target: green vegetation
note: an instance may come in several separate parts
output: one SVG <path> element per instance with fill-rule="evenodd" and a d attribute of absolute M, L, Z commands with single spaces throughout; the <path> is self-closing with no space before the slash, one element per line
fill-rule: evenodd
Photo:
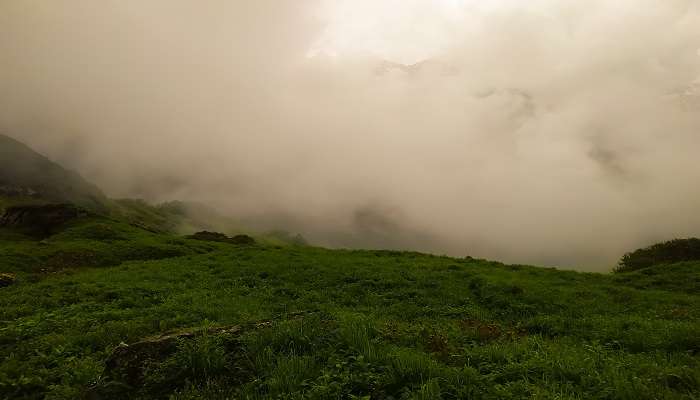
<path fill-rule="evenodd" d="M 61 232 L 40 241 L 7 233 L 0 241 L 0 272 L 16 274 L 16 281 L 0 291 L 0 399 L 77 399 L 84 398 L 143 399 L 296 399 L 496 399 L 519 398 L 560 399 L 695 399 L 700 390 L 700 295 L 698 281 L 700 262 L 650 268 L 626 274 L 599 275 L 405 252 L 329 250 L 299 245 L 276 246 L 263 241 L 250 245 L 188 239 L 161 233 L 154 233 L 115 219 L 91 217 L 74 221 Z M 191 339 L 178 339 L 173 349 L 144 363 L 138 386 L 120 385 L 111 378 L 106 362 L 120 343 L 134 343 L 153 336 L 185 329 L 202 332 Z M 211 329 L 234 325 L 246 328 L 234 335 Z"/>
<path fill-rule="evenodd" d="M 205 206 L 194 203 L 176 202 L 169 202 L 154 206 L 142 200 L 134 199 L 119 199 L 108 201 L 109 215 L 115 218 L 127 221 L 152 232 L 185 234 L 208 229 L 227 232 L 233 234 L 242 232 L 241 226 L 235 221 L 219 214 L 215 211 Z"/>
<path fill-rule="evenodd" d="M 125 223 L 101 217 L 89 217 L 70 223 L 64 231 L 42 240 L 37 240 L 6 229 L 0 230 L 0 271 L 17 273 L 21 276 L 32 275 L 34 279 L 41 274 L 63 272 L 67 270 L 75 270 L 85 267 L 105 267 L 117 265 L 130 260 L 147 260 L 168 258 L 207 252 L 213 249 L 211 244 L 172 236 L 156 234 Z"/>
<path fill-rule="evenodd" d="M 700 261 L 700 239 L 694 238 L 688 239 L 677 239 L 657 244 L 625 254 L 619 263 L 616 272 L 628 272 L 650 267 L 661 264 L 670 264 L 687 261 Z"/>

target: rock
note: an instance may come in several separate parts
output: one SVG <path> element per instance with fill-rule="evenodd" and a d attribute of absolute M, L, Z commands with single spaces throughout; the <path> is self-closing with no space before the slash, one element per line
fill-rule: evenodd
<path fill-rule="evenodd" d="M 76 206 L 68 204 L 50 204 L 46 205 L 16 206 L 7 208 L 4 213 L 0 218 L 0 227 L 6 227 L 22 229 L 45 235 L 49 235 L 61 226 L 70 221 L 87 216 L 88 212 Z"/>
<path fill-rule="evenodd" d="M 27 187 L 8 185 L 0 185 L 0 195 L 7 197 L 38 197 L 39 193 L 34 190 L 34 189 Z"/>
<path fill-rule="evenodd" d="M 6 287 L 11 285 L 15 283 L 16 279 L 16 275 L 15 274 L 7 273 L 0 273 L 0 288 Z"/>
<path fill-rule="evenodd" d="M 129 387 L 137 387 L 143 384 L 144 372 L 150 362 L 161 362 L 177 351 L 179 341 L 188 340 L 204 334 L 204 331 L 182 331 L 176 333 L 163 335 L 128 345 L 123 343 L 116 347 L 105 363 L 105 374 L 106 382 L 117 382 L 121 385 L 125 385 Z M 215 335 L 239 335 L 242 331 L 241 326 L 229 326 L 209 329 L 205 333 Z"/>
<path fill-rule="evenodd" d="M 262 320 L 241 325 L 215 327 L 204 330 L 182 330 L 145 339 L 132 344 L 122 343 L 114 349 L 105 362 L 104 373 L 95 384 L 87 389 L 85 397 L 90 400 L 110 400 L 135 398 L 135 394 L 151 395 L 160 389 L 148 386 L 153 384 L 146 377 L 150 370 L 156 365 L 164 362 L 178 351 L 181 343 L 208 335 L 214 336 L 226 343 L 226 352 L 235 357 L 245 357 L 242 353 L 238 353 L 240 349 L 239 338 L 243 333 L 251 330 L 268 329 L 273 326 L 272 320 Z M 314 311 L 302 311 L 286 314 L 287 320 L 293 320 L 302 319 L 307 315 L 315 313 Z"/>

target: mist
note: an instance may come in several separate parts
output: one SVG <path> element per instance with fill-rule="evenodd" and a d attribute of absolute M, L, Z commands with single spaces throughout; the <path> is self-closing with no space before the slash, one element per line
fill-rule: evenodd
<path fill-rule="evenodd" d="M 303 234 L 312 243 L 327 246 L 407 249 L 588 270 L 609 270 L 624 252 L 661 240 L 700 235 L 700 163 L 700 4 L 694 0 L 651 0 L 425 1 L 217 0 L 199 1 L 171 0 L 3 0 L 0 5 L 0 132 L 13 136 L 76 171 L 114 197 L 137 197 L 157 202 L 175 199 L 204 202 L 256 229 L 285 229 Z"/>

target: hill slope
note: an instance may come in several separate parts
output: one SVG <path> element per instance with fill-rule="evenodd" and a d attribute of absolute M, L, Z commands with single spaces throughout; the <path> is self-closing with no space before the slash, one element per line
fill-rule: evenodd
<path fill-rule="evenodd" d="M 72 203 L 96 211 L 106 211 L 106 199 L 103 193 L 94 185 L 86 181 L 78 174 L 55 163 L 16 140 L 0 134 L 0 196 L 7 198 L 17 197 L 58 202 Z"/>
<path fill-rule="evenodd" d="M 240 224 L 200 204 L 180 202 L 172 202 L 154 206 L 142 200 L 128 199 L 109 200 L 97 186 L 85 180 L 78 174 L 65 168 L 33 150 L 24 144 L 8 136 L 0 135 L 0 216 L 5 208 L 15 205 L 58 203 L 67 203 L 77 205 L 101 215 L 107 215 L 158 232 L 176 232 L 191 233 L 198 230 L 214 229 L 232 232 L 240 231 Z"/>
<path fill-rule="evenodd" d="M 600 275 L 401 252 L 329 250 L 303 246 L 238 245 L 189 241 L 165 234 L 150 233 L 110 219 L 87 219 L 40 243 L 0 238 L 0 252 L 15 254 L 15 264 L 0 263 L 18 273 L 17 283 L 0 290 L 0 398 L 15 399 L 239 399 L 365 398 L 380 399 L 479 399 L 535 398 L 544 399 L 693 399 L 700 390 L 700 298 L 695 282 L 681 291 L 684 282 L 657 285 L 648 274 Z M 64 263 L 46 272 L 31 270 L 31 266 L 56 257 L 49 254 L 81 254 L 90 250 L 95 257 L 65 257 Z M 697 276 L 699 268 L 685 265 L 672 270 Z M 16 257 L 23 254 L 37 257 L 32 261 Z"/>

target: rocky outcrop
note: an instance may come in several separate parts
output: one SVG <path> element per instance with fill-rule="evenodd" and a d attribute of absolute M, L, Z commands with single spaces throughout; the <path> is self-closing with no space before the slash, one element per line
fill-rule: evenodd
<path fill-rule="evenodd" d="M 7 208 L 4 213 L 0 218 L 0 227 L 21 229 L 39 234 L 47 235 L 52 233 L 67 222 L 84 217 L 88 215 L 87 211 L 73 205 L 67 204 L 50 204 L 46 205 L 16 206 Z"/>
<path fill-rule="evenodd" d="M 139 387 L 143 382 L 145 369 L 151 362 L 161 362 L 177 351 L 179 343 L 184 340 L 190 340 L 205 333 L 211 335 L 226 335 L 234 337 L 242 333 L 243 328 L 238 325 L 213 328 L 203 331 L 184 331 L 160 336 L 138 342 L 128 345 L 123 343 L 115 348 L 105 363 L 105 377 L 107 381 L 119 382 L 120 385 L 126 385 L 130 387 Z"/>
<path fill-rule="evenodd" d="M 143 388 L 147 380 L 146 375 L 152 367 L 163 362 L 176 353 L 182 344 L 206 335 L 219 337 L 233 343 L 237 343 L 239 337 L 248 329 L 260 329 L 272 326 L 272 322 L 266 321 L 244 326 L 236 325 L 210 328 L 205 330 L 186 330 L 154 337 L 131 344 L 122 343 L 114 349 L 105 362 L 104 373 L 97 384 L 88 389 L 85 397 L 90 400 L 130 399 Z M 227 349 L 234 352 L 239 351 L 237 344 L 235 349 Z"/>
<path fill-rule="evenodd" d="M 152 373 L 154 367 L 164 362 L 181 350 L 183 346 L 192 341 L 216 337 L 226 344 L 226 352 L 234 358 L 243 356 L 240 345 L 240 336 L 247 332 L 264 329 L 270 329 L 274 324 L 274 320 L 262 320 L 241 325 L 235 325 L 212 327 L 205 329 L 185 329 L 149 338 L 130 344 L 122 343 L 115 348 L 105 361 L 104 373 L 97 383 L 87 390 L 86 398 L 92 400 L 130 399 L 136 393 L 143 389 L 147 391 L 154 389 L 148 387 L 149 381 L 147 374 Z M 299 320 L 316 313 L 313 311 L 303 311 L 286 314 L 286 320 Z"/>
<path fill-rule="evenodd" d="M 39 197 L 39 193 L 32 189 L 33 188 L 19 186 L 5 185 L 0 184 L 0 196 L 11 197 Z"/>

